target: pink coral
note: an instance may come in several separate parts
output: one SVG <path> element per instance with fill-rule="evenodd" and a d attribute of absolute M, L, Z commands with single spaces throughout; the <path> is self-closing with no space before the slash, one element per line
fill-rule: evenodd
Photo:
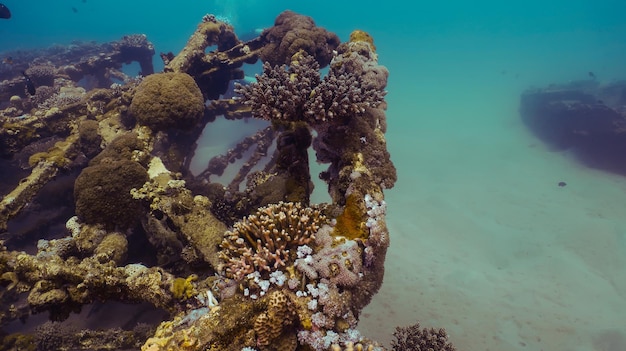
<path fill-rule="evenodd" d="M 324 226 L 318 231 L 316 240 L 319 250 L 311 256 L 307 256 L 296 260 L 296 267 L 310 279 L 326 278 L 332 283 L 338 286 L 349 287 L 355 286 L 360 281 L 362 266 L 361 249 L 356 241 L 343 239 L 341 242 L 334 242 L 330 233 L 333 229 L 329 226 Z"/>
<path fill-rule="evenodd" d="M 321 225 L 325 223 L 326 218 L 317 207 L 304 207 L 300 203 L 286 202 L 281 202 L 260 208 L 256 213 L 245 218 L 235 224 L 232 231 L 227 232 L 221 246 L 220 259 L 224 262 L 223 267 L 226 276 L 240 281 L 247 275 L 256 271 L 267 274 L 295 260 L 297 246 L 309 244 Z"/>

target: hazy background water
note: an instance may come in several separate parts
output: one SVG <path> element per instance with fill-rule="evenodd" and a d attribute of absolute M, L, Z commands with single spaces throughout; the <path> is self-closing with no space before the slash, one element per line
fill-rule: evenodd
<path fill-rule="evenodd" d="M 68 43 L 72 40 L 112 41 L 126 34 L 143 33 L 155 44 L 156 52 L 179 51 L 204 14 L 211 13 L 229 18 L 239 34 L 271 26 L 276 15 L 286 8 L 313 17 L 317 24 L 335 32 L 345 41 L 353 29 L 363 29 L 374 36 L 380 63 L 389 68 L 388 103 L 388 146 L 399 173 L 399 183 L 388 194 L 392 249 L 396 234 L 404 244 L 420 243 L 420 237 L 432 235 L 458 214 L 442 213 L 440 222 L 419 215 L 429 205 L 424 198 L 433 199 L 434 186 L 441 187 L 442 201 L 471 204 L 466 193 L 488 195 L 492 190 L 489 184 L 499 184 L 498 191 L 506 191 L 507 180 L 494 170 L 504 164 L 510 166 L 523 148 L 538 142 L 528 134 L 519 120 L 517 111 L 521 92 L 530 87 L 588 79 L 591 71 L 603 82 L 626 78 L 626 4 L 622 1 L 450 1 L 443 2 L 375 1 L 309 1 L 248 0 L 204 1 L 87 0 L 55 1 L 1 0 L 14 12 L 11 20 L 0 20 L 0 51 Z M 530 177 L 544 177 L 542 162 L 516 165 Z M 427 315 L 419 310 L 410 312 L 425 324 L 446 323 L 446 318 Z M 615 220 L 615 232 L 623 236 L 626 231 L 626 223 Z M 486 211 L 472 220 L 479 223 L 493 221 Z M 408 232 L 402 228 L 420 228 L 428 221 L 429 232 Z M 516 223 L 533 222 L 522 209 Z M 516 205 L 523 209 L 535 206 L 530 200 Z M 422 286 L 417 282 L 408 287 L 418 293 Z M 595 188 L 589 188 L 583 198 L 592 197 Z M 155 60 L 157 70 L 163 67 L 157 54 Z M 558 164 L 566 155 L 552 155 Z M 388 309 L 399 311 L 403 307 L 391 304 Z M 524 182 L 511 179 L 511 188 Z M 612 200 L 619 206 L 626 204 L 618 198 Z M 491 156 L 494 162 L 479 163 Z M 434 183 L 443 179 L 455 184 Z M 416 266 L 406 268 L 412 271 L 421 269 Z M 405 314 L 398 322 L 407 323 Z M 474 191 L 466 190 L 470 186 L 479 187 Z M 607 184 L 606 194 L 612 192 Z M 513 170 L 509 175 L 521 174 Z"/>
<path fill-rule="evenodd" d="M 259 0 L 173 1 L 69 0 L 53 1 L 31 0 L 2 0 L 13 12 L 13 19 L 0 21 L 0 51 L 68 43 L 73 40 L 112 41 L 126 34 L 143 33 L 155 44 L 156 52 L 179 52 L 205 12 L 228 17 L 240 34 L 272 25 L 275 16 L 286 8 L 314 17 L 317 24 L 337 33 L 342 40 L 347 40 L 350 32 L 356 28 L 366 30 L 374 36 L 382 64 L 390 69 L 389 91 L 390 133 L 412 132 L 412 127 L 440 126 L 449 128 L 452 122 L 433 117 L 433 112 L 458 117 L 510 97 L 517 98 L 521 90 L 528 87 L 588 78 L 588 72 L 593 71 L 600 80 L 623 78 L 626 53 L 626 23 L 622 14 L 626 9 L 626 4 L 618 0 L 596 1 L 456 1 L 417 3 L 402 1 L 306 1 Z M 457 118 L 454 123 L 462 123 L 461 127 L 482 129 L 485 125 L 475 118 Z M 157 70 L 163 67 L 157 54 L 155 60 Z M 490 117 L 483 114 L 479 119 Z"/>

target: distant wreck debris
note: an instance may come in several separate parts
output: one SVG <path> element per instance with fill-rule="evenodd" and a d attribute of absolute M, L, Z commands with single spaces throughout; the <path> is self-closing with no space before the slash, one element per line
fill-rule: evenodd
<path fill-rule="evenodd" d="M 583 162 L 592 167 L 626 175 L 626 164 L 624 156 L 626 152 L 626 81 L 621 81 L 601 85 L 594 76 L 589 80 L 560 85 L 553 85 L 547 88 L 527 90 L 521 97 L 520 113 L 523 121 L 533 133 L 551 147 L 557 150 L 571 150 Z"/>
<path fill-rule="evenodd" d="M 46 49 L 24 50 L 3 53 L 5 62 L 0 65 L 0 108 L 6 108 L 8 103 L 13 96 L 24 98 L 27 90 L 26 83 L 20 72 L 24 72 L 32 81 L 33 88 L 43 87 L 45 91 L 40 94 L 35 94 L 35 102 L 41 103 L 55 94 L 59 94 L 59 90 L 64 87 L 78 88 L 78 83 L 90 90 L 94 88 L 108 88 L 114 83 L 124 83 L 132 79 L 122 71 L 123 65 L 137 62 L 141 70 L 140 75 L 148 75 L 154 73 L 152 60 L 154 55 L 154 48 L 145 35 L 128 35 L 118 41 L 101 44 L 90 42 L 76 42 L 68 46 L 54 46 Z"/>
<path fill-rule="evenodd" d="M 361 32 L 344 43 L 306 17 L 287 11 L 278 16 L 275 25 L 248 42 L 240 42 L 230 25 L 207 14 L 179 55 L 162 54 L 166 72 L 152 73 L 153 48 L 144 36 L 129 36 L 108 45 L 79 44 L 36 52 L 12 53 L 14 65 L 0 72 L 0 150 L 2 174 L 20 176 L 6 178 L 0 208 L 0 276 L 2 282 L 0 320 L 2 327 L 44 311 L 54 323 L 38 326 L 35 333 L 12 333 L 3 337 L 1 349 L 31 348 L 64 350 L 129 349 L 149 351 L 168 350 L 383 350 L 379 344 L 364 337 L 355 329 L 361 312 L 382 285 L 386 252 L 389 245 L 384 190 L 395 186 L 396 171 L 386 147 L 385 88 L 389 71 L 378 63 L 372 37 Z M 77 330 L 63 327 L 62 321 L 91 303 L 109 301 L 148 304 L 167 315 L 166 321 L 154 320 L 152 325 L 130 325 L 121 330 Z M 199 175 L 192 175 L 188 166 L 200 135 L 219 115 L 236 123 L 252 117 L 267 119 L 271 125 L 240 141 L 224 155 L 215 155 Z M 332 203 L 311 204 L 313 184 L 309 168 L 309 147 L 314 149 L 318 161 L 329 166 L 319 177 L 326 182 Z M 234 81 L 244 77 L 242 65 L 268 60 L 256 83 L 237 86 L 237 97 L 221 98 Z M 138 61 L 144 78 L 129 77 L 121 72 L 122 63 Z M 215 183 L 210 176 L 223 173 L 228 167 L 238 167 L 230 184 Z M 26 96 L 22 69 L 38 88 L 35 96 Z M 45 222 L 37 226 L 24 219 L 45 215 Z M 318 69 L 329 64 L 329 75 L 321 80 Z"/>

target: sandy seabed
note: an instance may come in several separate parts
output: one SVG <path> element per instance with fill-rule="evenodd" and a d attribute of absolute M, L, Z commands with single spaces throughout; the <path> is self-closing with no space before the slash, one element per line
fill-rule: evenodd
<path fill-rule="evenodd" d="M 386 193 L 391 244 L 386 261 L 386 273 L 383 287 L 363 313 L 359 327 L 362 334 L 389 345 L 395 325 L 411 325 L 418 321 L 425 327 L 445 327 L 458 350 L 569 350 L 626 351 L 626 177 L 588 168 L 580 163 L 569 152 L 550 150 L 526 130 L 517 116 L 515 97 L 509 101 L 510 111 L 478 128 L 452 128 L 450 123 L 417 124 L 413 132 L 400 135 L 388 134 L 388 143 L 399 177 L 396 187 Z M 398 111 L 387 111 L 390 124 Z M 562 180 L 567 186 L 557 186 Z"/>

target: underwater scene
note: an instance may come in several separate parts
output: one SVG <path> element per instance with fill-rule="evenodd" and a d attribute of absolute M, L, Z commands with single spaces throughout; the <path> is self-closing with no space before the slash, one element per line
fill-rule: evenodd
<path fill-rule="evenodd" d="M 626 347 L 626 27 L 623 1 L 469 1 L 429 2 L 385 1 L 183 0 L 176 2 L 133 0 L 0 0 L 0 350 L 118 350 L 335 351 L 339 350 L 440 351 L 625 351 Z"/>

